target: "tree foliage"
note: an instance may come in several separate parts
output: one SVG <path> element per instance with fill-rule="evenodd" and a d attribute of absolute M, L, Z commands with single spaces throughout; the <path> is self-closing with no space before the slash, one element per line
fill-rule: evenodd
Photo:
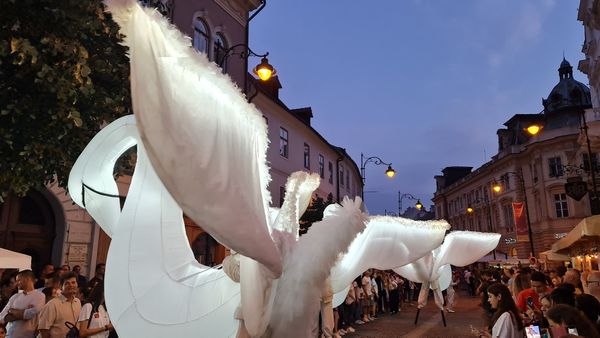
<path fill-rule="evenodd" d="M 38 187 L 57 179 L 62 186 L 66 184 L 71 167 L 85 146 L 104 124 L 131 112 L 129 88 L 129 64 L 125 47 L 121 45 L 117 26 L 105 11 L 100 0 L 0 0 L 0 133 L 0 194 L 5 195 L 11 193 L 24 194 L 33 187 Z"/>
<path fill-rule="evenodd" d="M 334 203 L 332 194 L 329 194 L 327 201 L 317 195 L 313 197 L 310 204 L 300 219 L 300 233 L 302 234 L 306 233 L 313 223 L 317 222 L 322 220 L 325 208 L 329 205 Z"/>

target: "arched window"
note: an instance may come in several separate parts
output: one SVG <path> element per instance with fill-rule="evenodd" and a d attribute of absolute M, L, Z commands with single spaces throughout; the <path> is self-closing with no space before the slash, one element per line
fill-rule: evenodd
<path fill-rule="evenodd" d="M 193 47 L 198 51 L 202 53 L 208 54 L 209 50 L 209 34 L 207 26 L 205 22 L 200 18 L 194 18 L 194 30 Z"/>
<path fill-rule="evenodd" d="M 223 72 L 225 72 L 227 68 L 227 60 L 223 58 L 225 58 L 225 53 L 228 47 L 229 47 L 224 37 L 221 33 L 217 33 L 214 41 L 213 50 L 214 62 L 218 64 L 222 63 Z"/>
<path fill-rule="evenodd" d="M 218 242 L 209 234 L 205 232 L 196 237 L 196 239 L 192 242 L 191 246 L 194 256 L 199 263 L 208 266 L 215 266 L 215 259 L 216 249 Z"/>

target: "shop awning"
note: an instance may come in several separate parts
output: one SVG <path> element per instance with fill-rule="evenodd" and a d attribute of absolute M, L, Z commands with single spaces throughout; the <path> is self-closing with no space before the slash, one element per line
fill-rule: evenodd
<path fill-rule="evenodd" d="M 546 260 L 547 261 L 570 261 L 570 256 L 563 254 L 556 253 L 551 250 L 541 252 L 540 255 L 541 258 Z"/>
<path fill-rule="evenodd" d="M 569 254 L 573 255 L 579 253 L 573 253 L 573 251 L 577 251 L 584 252 L 600 245 L 600 215 L 597 215 L 585 218 L 578 223 L 567 235 L 556 242 L 552 246 L 552 252 L 562 254 Z"/>
<path fill-rule="evenodd" d="M 22 270 L 31 269 L 31 257 L 27 255 L 12 251 L 6 249 L 0 248 L 0 268 L 5 269 L 17 269 Z"/>

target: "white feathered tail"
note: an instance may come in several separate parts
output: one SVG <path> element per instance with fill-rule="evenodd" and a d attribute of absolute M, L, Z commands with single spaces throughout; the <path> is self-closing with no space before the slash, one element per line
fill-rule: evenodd
<path fill-rule="evenodd" d="M 340 253 L 346 252 L 349 245 L 354 239 L 365 227 L 366 217 L 362 214 L 360 207 L 362 200 L 358 197 L 353 201 L 346 197 L 340 205 L 331 205 L 327 207 L 323 220 L 314 224 L 306 235 L 302 236 L 292 251 L 284 260 L 284 269 L 279 281 L 274 304 L 274 309 L 271 320 L 272 337 L 301 338 L 308 337 L 311 325 L 317 317 L 321 293 L 324 283 Z"/>

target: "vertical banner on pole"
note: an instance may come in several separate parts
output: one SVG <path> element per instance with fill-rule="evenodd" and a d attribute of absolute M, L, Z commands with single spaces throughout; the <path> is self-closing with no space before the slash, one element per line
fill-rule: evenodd
<path fill-rule="evenodd" d="M 528 242 L 529 240 L 527 222 L 525 210 L 525 206 L 524 202 L 513 202 L 512 205 L 514 218 L 514 222 L 516 231 L 516 236 L 517 242 Z"/>

